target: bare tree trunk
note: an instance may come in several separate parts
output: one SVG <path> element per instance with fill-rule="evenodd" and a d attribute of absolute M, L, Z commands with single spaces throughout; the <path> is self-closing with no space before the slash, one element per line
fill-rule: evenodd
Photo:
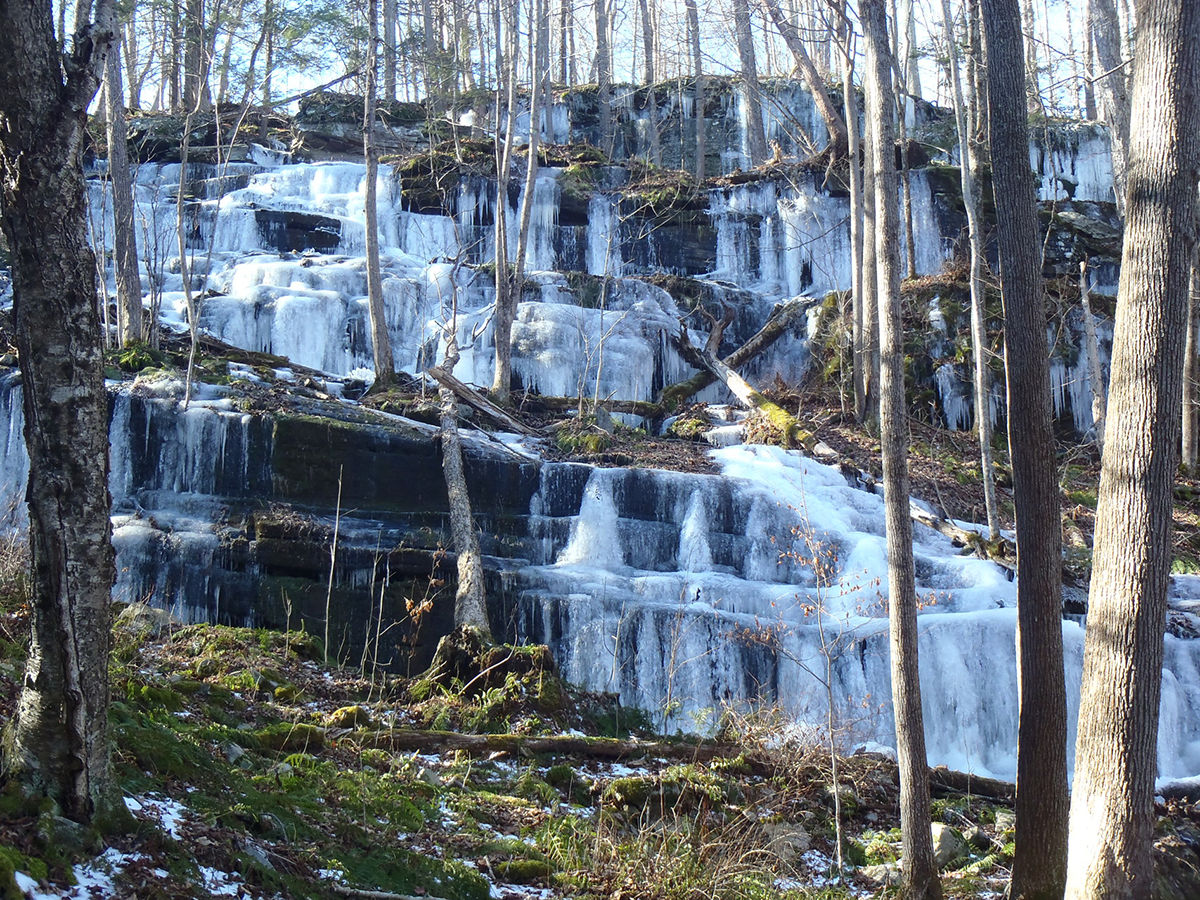
<path fill-rule="evenodd" d="M 491 631 L 486 606 L 485 582 L 479 538 L 473 519 L 457 422 L 458 403 L 455 394 L 445 386 L 440 386 L 439 391 L 443 471 L 447 489 L 451 531 L 457 559 L 457 586 L 455 600 L 455 625 L 477 629 L 486 641 L 491 641 Z M 459 360 L 456 335 L 457 322 L 454 314 L 448 327 L 446 355 L 441 368 L 450 375 Z"/>
<path fill-rule="evenodd" d="M 984 489 L 985 507 L 990 541 L 999 540 L 1000 532 L 991 444 L 992 434 L 990 403 L 991 387 L 987 356 L 988 348 L 985 323 L 985 295 L 984 274 L 985 262 L 980 193 L 976 176 L 978 163 L 976 151 L 972 141 L 971 115 L 966 106 L 962 92 L 957 43 L 949 0 L 942 0 L 944 30 L 948 49 L 949 77 L 954 104 L 960 151 L 960 168 L 970 247 L 970 286 L 976 431 L 979 437 L 982 481 Z"/>
<path fill-rule="evenodd" d="M 1112 153 L 1115 199 L 1119 211 L 1123 214 L 1126 197 L 1126 172 L 1130 134 L 1130 107 L 1128 91 L 1128 75 L 1121 49 L 1122 37 L 1120 24 L 1114 0 L 1090 0 L 1091 32 L 1097 65 L 1100 71 L 1095 86 L 1102 119 L 1108 126 Z"/>
<path fill-rule="evenodd" d="M 870 357 L 865 327 L 866 323 L 864 289 L 864 199 L 863 172 L 860 161 L 862 148 L 859 132 L 857 95 L 854 86 L 854 66 L 853 29 L 846 15 L 846 1 L 839 7 L 842 62 L 843 102 L 848 135 L 851 252 L 852 330 L 855 416 L 860 423 L 866 419 L 867 395 L 866 390 Z"/>
<path fill-rule="evenodd" d="M 205 50 L 206 11 L 205 0 L 186 0 L 186 9 L 183 21 L 183 92 L 182 101 L 187 109 L 201 111 L 208 109 L 212 104 L 208 83 L 209 66 Z"/>
<path fill-rule="evenodd" d="M 614 130 L 611 99 L 612 57 L 609 41 L 610 19 L 610 0 L 593 0 L 596 35 L 596 51 L 595 64 L 597 79 L 597 94 L 600 122 L 600 147 L 608 155 L 612 155 L 614 148 Z"/>
<path fill-rule="evenodd" d="M 695 173 L 698 182 L 704 181 L 706 174 L 706 94 L 701 52 L 697 0 L 684 0 L 686 12 L 694 82 L 694 93 L 695 149 L 696 154 Z"/>
<path fill-rule="evenodd" d="M 867 54 L 867 75 L 871 83 L 867 112 L 871 134 L 870 152 L 876 168 L 874 202 L 876 219 L 877 275 L 882 351 L 880 419 L 887 541 L 889 626 L 892 690 L 900 787 L 900 805 L 904 866 L 902 872 L 904 895 L 912 900 L 939 900 L 942 894 L 933 855 L 928 774 L 919 678 L 917 608 L 907 467 L 908 433 L 905 396 L 898 246 L 897 184 L 894 153 L 894 118 L 896 110 L 891 86 L 894 61 L 889 50 L 884 0 L 859 0 Z"/>
<path fill-rule="evenodd" d="M 118 339 L 121 346 L 142 338 L 142 294 L 137 252 L 132 189 L 127 149 L 125 113 L 122 102 L 121 68 L 119 58 L 119 42 L 115 42 L 105 64 L 106 135 L 109 152 L 109 173 L 113 197 L 114 232 L 114 266 L 117 291 Z"/>
<path fill-rule="evenodd" d="M 539 121 L 543 105 L 549 65 L 548 40 L 548 9 L 546 0 L 536 0 L 531 17 L 531 25 L 536 31 L 536 41 L 531 56 L 532 78 L 526 175 L 520 210 L 514 271 L 502 301 L 498 292 L 494 324 L 495 343 L 496 347 L 493 393 L 498 403 L 507 402 L 511 381 L 511 333 L 517 306 L 523 289 L 531 214 L 536 192 L 536 184 L 538 171 Z M 504 155 L 508 156 L 513 138 L 510 136 Z"/>
<path fill-rule="evenodd" d="M 1006 325 L 1005 358 L 1008 389 L 1009 442 L 1013 471 L 1018 553 L 1018 677 L 1019 703 L 1016 854 L 1013 873 L 1013 896 L 1034 898 L 1061 896 L 1065 874 L 1067 793 L 1066 754 L 1067 718 L 1062 654 L 1061 521 L 1054 452 L 1044 296 L 1033 178 L 1029 163 L 1026 80 L 1017 0 L 982 0 L 983 26 L 987 49 L 991 147 L 1003 301 Z"/>
<path fill-rule="evenodd" d="M 1084 0 L 1083 20 L 1084 24 L 1084 48 L 1083 85 L 1085 118 L 1090 121 L 1094 121 L 1098 118 L 1095 91 L 1092 76 L 1095 71 L 1095 55 L 1092 18 L 1091 0 Z"/>
<path fill-rule="evenodd" d="M 801 75 L 815 102 L 830 135 L 830 149 L 833 156 L 838 157 L 845 155 L 848 145 L 847 125 L 834 105 L 817 70 L 807 52 L 794 25 L 785 17 L 776 0 L 760 0 L 763 8 L 777 28 L 793 56 Z"/>
<path fill-rule="evenodd" d="M 1066 896 L 1071 899 L 1145 897 L 1152 893 L 1153 800 L 1167 591 L 1171 561 L 1172 489 L 1176 468 L 1189 272 L 1195 254 L 1200 136 L 1193 124 L 1200 119 L 1200 4 L 1149 0 L 1141 5 L 1132 98 L 1139 115 L 1130 136 L 1125 237 L 1114 331 L 1106 443 L 1098 500 L 1071 812 L 1071 837 Z"/>
<path fill-rule="evenodd" d="M 397 46 L 396 42 L 397 24 L 397 7 L 396 0 L 384 0 L 382 29 L 383 33 L 383 43 L 384 99 L 390 102 L 396 100 L 396 66 Z"/>
<path fill-rule="evenodd" d="M 111 547 L 107 479 L 108 419 L 93 255 L 88 245 L 81 157 L 87 108 L 98 86 L 115 28 L 112 0 L 98 0 L 95 25 L 80 33 L 63 66 L 49 3 L 0 3 L 0 182 L 0 223 L 12 254 L 15 329 L 22 379 L 26 442 L 30 463 L 27 493 L 32 556 L 29 591 L 32 613 L 32 636 L 18 708 L 5 740 L 5 776 L 22 781 L 32 797 L 49 797 L 66 817 L 85 823 L 120 806 L 119 795 L 112 794 L 107 720 L 110 592 L 115 572 Z"/>
<path fill-rule="evenodd" d="M 745 149 L 751 168 L 767 158 L 767 150 L 762 115 L 762 105 L 753 38 L 750 26 L 748 0 L 733 0 L 733 14 L 737 46 L 745 92 Z"/>
<path fill-rule="evenodd" d="M 875 156 L 871 149 L 876 141 L 874 120 L 870 114 L 864 116 L 863 194 L 862 217 L 863 245 L 862 281 L 863 337 L 867 364 L 864 368 L 864 424 L 878 423 L 880 415 L 880 390 L 881 378 L 879 292 L 877 257 L 876 178 Z M 867 76 L 864 80 L 864 101 L 866 111 L 871 108 L 874 81 Z"/>
<path fill-rule="evenodd" d="M 368 44 L 366 62 L 366 85 L 363 128 L 365 167 L 365 225 L 368 307 L 375 374 L 374 390 L 385 390 L 394 382 L 395 371 L 382 288 L 377 210 L 378 152 L 375 142 L 378 29 L 378 0 L 369 0 L 367 9 L 368 21 Z"/>
<path fill-rule="evenodd" d="M 982 145 L 986 145 L 990 129 L 986 71 L 986 54 L 982 34 L 982 14 L 980 6 L 981 0 L 967 0 L 969 7 L 967 18 L 967 29 L 968 33 L 967 54 L 968 82 L 970 86 L 971 104 L 978 114 L 975 130 L 971 137 Z"/>
<path fill-rule="evenodd" d="M 1197 396 L 1200 379 L 1200 357 L 1197 350 L 1197 330 L 1200 325 L 1200 253 L 1192 261 L 1188 308 L 1187 329 L 1184 360 L 1182 398 L 1182 463 L 1190 473 L 1195 473 L 1200 455 L 1200 431 L 1197 420 L 1198 403 Z"/>
<path fill-rule="evenodd" d="M 505 128 L 496 130 L 497 196 L 495 208 L 495 312 L 493 320 L 495 363 L 492 392 L 498 402 L 506 403 L 511 387 L 511 329 L 520 290 L 514 284 L 508 260 L 508 188 L 513 148 L 516 140 L 517 66 L 519 52 L 518 8 L 512 5 L 505 8 L 505 32 L 508 49 L 504 57 L 503 74 L 500 83 L 507 91 L 505 99 Z M 501 108 L 502 89 L 498 88 L 497 110 Z"/>
<path fill-rule="evenodd" d="M 1086 352 L 1088 362 L 1090 391 L 1092 398 L 1092 411 L 1095 440 L 1102 454 L 1104 442 L 1106 395 L 1099 358 L 1098 340 L 1096 333 L 1095 322 L 1090 303 L 1090 280 L 1085 260 L 1080 265 L 1080 288 L 1084 319 Z"/>
<path fill-rule="evenodd" d="M 1020 0 L 1020 11 L 1024 41 L 1027 112 L 1032 116 L 1041 112 L 1039 66 L 1036 42 L 1037 38 L 1033 0 Z"/>
<path fill-rule="evenodd" d="M 656 165 L 661 165 L 661 152 L 656 89 L 655 83 L 656 79 L 654 48 L 654 29 L 649 0 L 639 0 L 643 22 L 644 77 L 647 87 L 647 97 L 649 152 L 650 161 Z"/>

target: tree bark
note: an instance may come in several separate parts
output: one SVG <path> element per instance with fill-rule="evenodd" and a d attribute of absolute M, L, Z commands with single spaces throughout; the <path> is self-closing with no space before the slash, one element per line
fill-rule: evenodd
<path fill-rule="evenodd" d="M 1026 110 L 1026 79 L 1017 0 L 982 0 L 983 28 L 987 50 L 990 135 L 1003 303 L 1006 324 L 1005 357 L 1008 391 L 1009 447 L 1012 460 L 1018 553 L 1018 682 L 1019 700 L 1016 852 L 1012 881 L 1014 897 L 1043 898 L 1060 897 L 1065 876 L 1067 791 L 1066 770 L 1066 706 L 1062 648 L 1061 526 L 1059 489 L 1056 479 L 1044 297 L 1033 176 L 1029 163 L 1029 137 Z"/>
<path fill-rule="evenodd" d="M 745 93 L 745 142 L 744 149 L 751 168 L 766 160 L 767 150 L 762 115 L 761 95 L 753 37 L 750 24 L 748 0 L 733 0 L 733 15 L 737 47 Z"/>
<path fill-rule="evenodd" d="M 870 359 L 867 346 L 864 281 L 864 196 L 861 137 L 859 131 L 857 94 L 854 85 L 853 29 L 846 14 L 846 4 L 844 0 L 840 6 L 843 97 L 848 139 L 851 260 L 852 338 L 854 405 L 856 419 L 860 422 L 866 419 L 867 399 L 867 371 Z"/>
<path fill-rule="evenodd" d="M 447 488 L 451 531 L 457 559 L 457 582 L 454 619 L 455 625 L 477 629 L 482 638 L 490 644 L 492 637 L 486 606 L 485 584 L 479 536 L 474 523 L 465 475 L 461 442 L 457 426 L 457 403 L 454 392 L 442 385 L 439 390 L 443 472 Z M 447 332 L 447 347 L 441 370 L 450 377 L 459 359 L 456 334 L 456 305 Z"/>
<path fill-rule="evenodd" d="M 1067 897 L 1148 897 L 1152 884 L 1153 801 L 1166 598 L 1171 560 L 1172 485 L 1176 470 L 1189 271 L 1195 249 L 1200 138 L 1193 124 L 1200 118 L 1200 4 L 1149 0 L 1140 6 L 1133 97 L 1140 116 L 1130 136 L 1125 236 L 1115 324 L 1105 453 L 1099 491 L 1072 804 Z"/>
<path fill-rule="evenodd" d="M 517 94 L 517 64 L 519 53 L 518 8 L 514 5 L 506 8 L 505 34 L 508 46 L 500 86 L 497 91 L 498 102 L 507 89 L 505 101 L 505 129 L 496 131 L 497 193 L 495 208 L 495 299 L 493 327 L 495 355 L 492 391 L 500 402 L 506 402 L 511 388 L 511 329 L 519 296 L 513 296 L 520 291 L 514 284 L 508 261 L 508 188 L 515 133 Z"/>
<path fill-rule="evenodd" d="M 764 10 L 772 20 L 792 55 L 798 69 L 816 104 L 829 133 L 831 154 L 836 157 L 844 156 L 848 147 L 847 125 L 834 104 L 793 23 L 784 15 L 777 0 L 760 0 Z"/>
<path fill-rule="evenodd" d="M 697 0 L 684 0 L 686 11 L 689 41 L 694 81 L 693 114 L 695 125 L 695 174 L 697 182 L 703 182 L 706 176 L 706 85 L 703 70 L 700 40 Z"/>
<path fill-rule="evenodd" d="M 366 85 L 363 126 L 365 167 L 365 234 L 368 307 L 375 374 L 374 390 L 386 389 L 394 382 L 395 371 L 382 288 L 377 210 L 378 152 L 375 141 L 378 31 L 378 0 L 368 0 L 368 43 L 366 63 Z"/>
<path fill-rule="evenodd" d="M 27 493 L 30 520 L 32 637 L 16 718 L 7 739 L 5 768 L 35 794 L 50 797 L 65 816 L 84 823 L 113 807 L 107 722 L 110 593 L 114 574 L 107 482 L 108 420 L 93 256 L 87 242 L 81 155 L 87 107 L 95 93 L 115 29 L 112 0 L 98 0 L 95 25 L 79 33 L 68 56 L 59 55 L 50 3 L 0 3 L 0 184 L 0 222 L 12 253 L 15 327 L 23 382 L 25 437 L 31 463 Z"/>
<path fill-rule="evenodd" d="M 1189 473 L 1195 472 L 1200 454 L 1200 429 L 1197 420 L 1197 395 L 1200 382 L 1200 355 L 1197 350 L 1197 330 L 1200 325 L 1200 255 L 1193 258 L 1189 290 L 1182 391 L 1182 463 Z"/>
<path fill-rule="evenodd" d="M 898 243 L 897 181 L 894 152 L 894 119 L 896 110 L 891 83 L 894 62 L 888 47 L 885 0 L 861 0 L 860 9 L 867 54 L 867 77 L 871 80 L 867 112 L 871 135 L 869 151 L 876 170 L 874 201 L 876 222 L 875 237 L 881 344 L 881 392 L 880 415 L 888 564 L 888 593 L 892 691 L 900 785 L 900 807 L 904 865 L 902 873 L 904 895 L 913 900 L 933 900 L 942 896 L 932 849 L 929 784 L 919 678 L 917 608 L 907 465 L 908 436 L 905 396 Z"/>
<path fill-rule="evenodd" d="M 865 424 L 878 423 L 880 414 L 880 385 L 881 379 L 879 290 L 876 233 L 877 227 L 875 198 L 876 188 L 876 163 L 872 150 L 875 140 L 875 123 L 869 114 L 864 119 L 863 190 L 862 218 L 863 246 L 862 276 L 863 350 L 865 354 L 863 415 L 860 421 Z M 874 81 L 868 77 L 864 79 L 864 109 L 871 109 Z"/>
<path fill-rule="evenodd" d="M 127 149 L 125 112 L 122 100 L 121 70 L 118 48 L 119 41 L 115 41 L 105 65 L 106 132 L 109 155 L 109 174 L 113 197 L 115 277 L 117 290 L 118 338 L 120 344 L 125 345 L 143 338 L 142 313 L 142 294 L 137 252 L 132 189 Z"/>
<path fill-rule="evenodd" d="M 1099 358 L 1099 351 L 1094 318 L 1090 302 L 1090 281 L 1086 262 L 1081 262 L 1080 267 L 1081 273 L 1080 282 L 1081 304 L 1083 308 L 1085 340 L 1090 389 L 1092 404 L 1093 430 L 1098 449 L 1103 452 L 1105 421 L 1106 395 Z"/>
<path fill-rule="evenodd" d="M 599 138 L 600 148 L 610 157 L 614 149 L 614 131 L 611 92 L 612 69 L 613 63 L 609 39 L 610 21 L 610 0 L 593 0 L 594 17 L 596 32 L 596 48 L 595 67 L 597 78 L 597 100 L 599 108 Z"/>
<path fill-rule="evenodd" d="M 1126 196 L 1128 146 L 1130 137 L 1131 112 L 1128 91 L 1128 77 L 1122 52 L 1122 35 L 1115 0 L 1090 0 L 1091 36 L 1100 77 L 1094 82 L 1101 119 L 1108 125 L 1112 159 L 1115 199 L 1119 210 L 1123 215 Z"/>
<path fill-rule="evenodd" d="M 655 165 L 661 165 L 661 152 L 656 89 L 655 81 L 656 77 L 654 61 L 654 27 L 649 0 L 639 0 L 642 18 L 644 65 L 644 77 L 647 87 L 648 136 L 649 140 L 649 160 Z"/>
<path fill-rule="evenodd" d="M 976 176 L 978 161 L 972 138 L 971 117 L 965 103 L 961 86 L 958 49 L 949 0 L 942 0 L 944 31 L 948 49 L 949 72 L 960 150 L 960 177 L 968 226 L 968 237 L 970 245 L 970 277 L 971 327 L 974 377 L 973 381 L 976 430 L 979 438 L 982 482 L 984 490 L 986 516 L 990 540 L 995 541 L 1001 536 L 991 447 L 992 431 L 990 403 L 991 387 L 987 356 L 988 348 L 985 323 L 985 297 L 984 272 L 986 263 L 982 225 L 980 193 Z"/>
<path fill-rule="evenodd" d="M 396 63 L 397 47 L 396 42 L 397 20 L 397 0 L 384 0 L 382 28 L 383 45 L 384 97 L 387 101 L 395 101 L 397 84 L 396 77 Z"/>

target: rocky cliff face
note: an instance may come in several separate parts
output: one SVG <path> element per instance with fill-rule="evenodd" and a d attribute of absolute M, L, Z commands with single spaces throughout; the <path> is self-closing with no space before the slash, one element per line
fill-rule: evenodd
<path fill-rule="evenodd" d="M 362 165 L 352 161 L 297 162 L 277 148 L 250 146 L 242 162 L 193 164 L 184 174 L 184 226 L 203 332 L 236 348 L 203 360 L 204 389 L 185 410 L 176 373 L 142 361 L 136 381 L 112 372 L 112 490 L 121 600 L 148 599 L 186 619 L 329 629 L 333 648 L 352 661 L 367 653 L 399 669 L 425 663 L 427 639 L 447 629 L 453 587 L 438 440 L 412 395 L 396 413 L 368 409 L 356 401 L 373 375 L 365 305 Z M 878 497 L 837 471 L 775 448 L 731 446 L 713 455 L 714 475 L 551 462 L 547 449 L 473 431 L 467 441 L 469 486 L 487 560 L 492 621 L 505 637 L 545 641 L 570 679 L 649 710 L 667 728 L 708 728 L 721 709 L 762 702 L 780 705 L 803 728 L 823 719 L 828 680 L 849 742 L 891 742 L 883 604 L 883 528 Z M 848 201 L 837 174 L 787 158 L 807 133 L 818 147 L 824 136 L 803 90 L 780 82 L 767 92 L 783 160 L 749 173 L 740 149 L 741 101 L 732 85 L 718 84 L 703 117 L 722 177 L 705 184 L 637 162 L 648 118 L 636 91 L 622 101 L 618 144 L 612 157 L 566 141 L 592 135 L 594 102 L 585 91 L 559 98 L 542 125 L 550 145 L 530 198 L 514 177 L 508 196 L 497 196 L 494 159 L 472 136 L 488 101 L 458 110 L 459 144 L 431 142 L 414 109 L 395 110 L 398 150 L 424 140 L 424 151 L 403 156 L 379 179 L 387 328 L 400 366 L 415 375 L 441 357 L 442 325 L 456 308 L 463 380 L 490 384 L 494 341 L 491 319 L 495 208 L 530 206 L 529 273 L 512 336 L 515 381 L 535 394 L 644 402 L 693 373 L 670 341 L 683 321 L 699 342 L 715 317 L 732 312 L 721 352 L 745 342 L 783 300 L 849 288 Z M 962 768 L 1011 777 L 1016 728 L 1013 591 L 1002 570 L 984 560 L 961 557 L 944 537 L 918 530 L 918 580 L 928 605 L 920 620 L 931 758 Z M 1079 433 L 1089 428 L 1070 279 L 1082 257 L 1092 260 L 1100 294 L 1115 286 L 1119 231 L 1106 195 L 1103 132 L 1073 126 L 1050 129 L 1031 149 L 1049 229 L 1046 268 L 1058 307 L 1049 331 L 1063 420 Z M 969 388 L 964 380 L 965 286 L 945 266 L 962 244 L 962 209 L 953 157 L 936 150 L 937 111 L 923 110 L 932 149 L 911 178 L 917 275 L 907 292 L 913 403 L 956 427 L 969 427 Z M 169 330 L 185 326 L 174 200 L 181 178 L 168 144 L 138 168 L 139 239 L 147 284 Z M 1200 772 L 1196 643 L 1169 636 L 1159 768 L 1165 776 Z M 838 343 L 819 302 L 745 371 L 757 383 L 798 382 Z M 0 411 L 8 417 L 0 484 L 18 522 L 24 467 L 18 382 L 0 381 Z M 297 119 L 310 153 L 331 158 L 350 105 L 329 97 Z M 661 95 L 664 146 L 685 147 L 697 121 L 686 83 Z M 110 241 L 111 215 L 99 164 L 91 183 L 95 240 Z M 1064 622 L 1070 680 L 1078 685 L 1083 631 Z M 992 409 L 1003 416 L 1001 386 Z"/>

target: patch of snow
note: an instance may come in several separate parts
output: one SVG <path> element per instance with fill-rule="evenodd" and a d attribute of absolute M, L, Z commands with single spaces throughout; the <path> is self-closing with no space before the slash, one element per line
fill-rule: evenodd
<path fill-rule="evenodd" d="M 171 837 L 177 840 L 181 838 L 180 827 L 190 812 L 184 805 L 168 798 L 155 797 L 151 795 L 144 795 L 140 797 L 125 797 L 124 801 L 127 808 L 135 817 L 155 822 Z"/>

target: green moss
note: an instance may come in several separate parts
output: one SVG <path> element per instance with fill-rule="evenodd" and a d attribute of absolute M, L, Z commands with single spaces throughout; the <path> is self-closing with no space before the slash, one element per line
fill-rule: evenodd
<path fill-rule="evenodd" d="M 293 752 L 297 751 L 318 752 L 324 748 L 325 736 L 323 729 L 309 724 L 299 723 L 279 722 L 250 733 L 254 740 L 263 749 L 281 752 Z"/>
<path fill-rule="evenodd" d="M 15 872 L 22 872 L 43 883 L 48 877 L 48 868 L 45 862 L 35 857 L 29 857 L 12 847 L 0 845 L 0 897 L 4 900 L 23 900 L 26 894 L 16 885 Z"/>
<path fill-rule="evenodd" d="M 492 868 L 504 881 L 519 884 L 531 884 L 543 882 L 554 872 L 554 867 L 546 861 L 531 859 L 516 859 L 505 861 L 494 862 Z"/>
<path fill-rule="evenodd" d="M 681 417 L 674 421 L 668 430 L 669 434 L 686 440 L 697 441 L 703 440 L 703 434 L 712 428 L 711 423 L 700 417 Z"/>

